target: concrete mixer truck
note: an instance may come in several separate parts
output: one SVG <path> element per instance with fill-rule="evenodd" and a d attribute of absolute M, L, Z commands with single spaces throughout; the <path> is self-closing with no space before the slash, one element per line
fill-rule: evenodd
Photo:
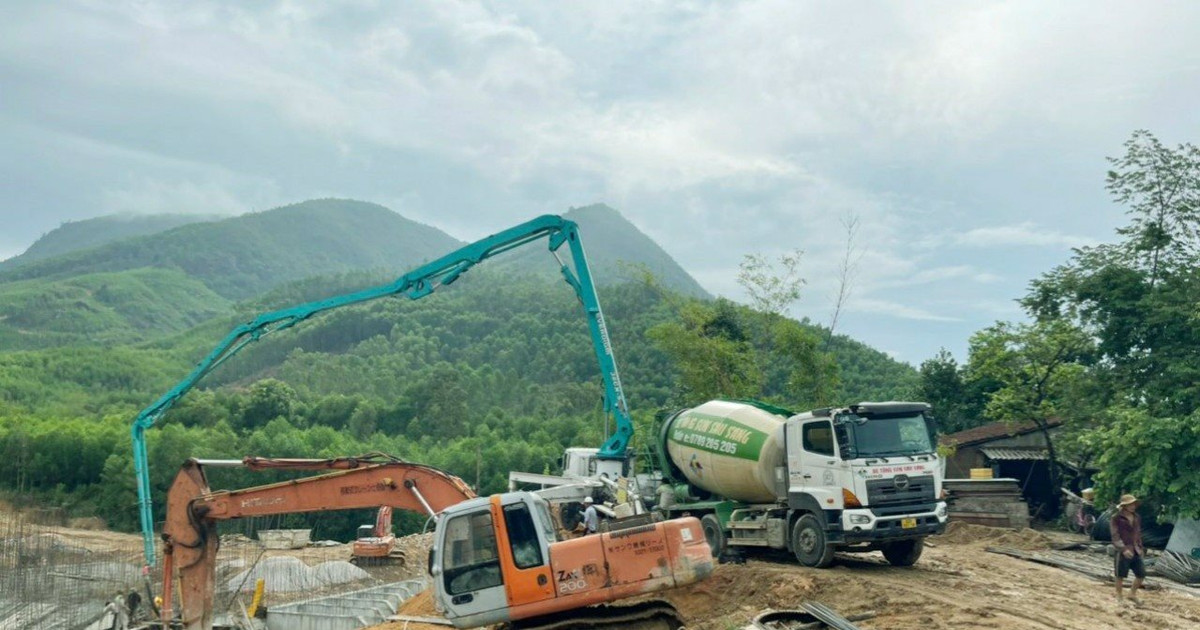
<path fill-rule="evenodd" d="M 934 425 L 928 404 L 912 402 L 865 402 L 843 408 L 820 409 L 798 414 L 758 402 L 714 400 L 660 419 L 656 428 L 653 457 L 662 475 L 657 508 L 668 518 L 686 515 L 698 517 L 715 558 L 731 548 L 764 548 L 791 551 L 802 565 L 816 567 L 830 566 L 835 551 L 881 551 L 893 566 L 910 566 L 919 559 L 925 537 L 945 531 L 948 510 L 942 495 L 942 469 L 936 449 Z"/>

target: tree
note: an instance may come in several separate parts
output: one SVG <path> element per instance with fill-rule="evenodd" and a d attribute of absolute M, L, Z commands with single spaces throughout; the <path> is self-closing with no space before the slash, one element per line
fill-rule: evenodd
<path fill-rule="evenodd" d="M 824 345 L 818 335 L 794 320 L 779 318 L 772 327 L 771 358 L 778 364 L 786 367 L 788 374 L 785 396 L 787 404 L 799 407 L 813 408 L 832 405 L 835 401 L 839 383 L 839 367 L 833 355 L 820 349 Z"/>
<path fill-rule="evenodd" d="M 860 220 L 858 215 L 854 213 L 849 213 L 842 218 L 842 224 L 845 231 L 845 241 L 843 255 L 838 264 L 837 275 L 837 290 L 835 294 L 834 305 L 826 340 L 826 344 L 831 340 L 835 333 L 843 309 L 852 294 L 854 280 L 857 275 L 859 262 L 861 261 L 862 253 L 858 246 L 858 233 L 860 226 Z"/>
<path fill-rule="evenodd" d="M 1130 224 L 1116 231 L 1127 239 L 1120 247 L 1128 260 L 1147 273 L 1152 288 L 1165 270 L 1191 264 L 1196 258 L 1200 236 L 1200 148 L 1191 144 L 1184 144 L 1173 150 L 1165 146 L 1149 131 L 1137 130 L 1125 144 L 1126 154 L 1120 158 L 1108 158 L 1114 169 L 1108 172 L 1106 187 L 1117 202 L 1127 206 L 1127 213 L 1131 218 Z"/>
<path fill-rule="evenodd" d="M 969 395 L 963 376 L 963 371 L 953 356 L 943 347 L 936 356 L 923 362 L 919 368 L 920 378 L 918 389 L 918 397 L 931 405 L 943 431 L 948 432 L 955 432 L 974 426 L 979 420 L 978 416 L 970 413 L 968 399 Z"/>
<path fill-rule="evenodd" d="M 1095 480 L 1099 497 L 1106 501 L 1115 501 L 1122 493 L 1133 493 L 1171 517 L 1200 518 L 1200 412 L 1178 417 L 1157 417 L 1143 409 L 1121 406 L 1108 412 L 1102 427 L 1084 436 L 1083 440 L 1094 450 L 1102 454 L 1096 462 L 1099 470 Z"/>
<path fill-rule="evenodd" d="M 973 335 L 970 341 L 969 371 L 980 377 L 995 380 L 1000 386 L 988 395 L 985 412 L 990 419 L 1014 424 L 1032 421 L 1044 436 L 1049 458 L 1051 481 L 1054 487 L 1058 487 L 1058 460 L 1053 440 L 1049 432 L 1049 421 L 1055 418 L 1066 419 L 1078 413 L 1076 392 L 1081 385 L 1085 363 L 1093 351 L 1092 340 L 1082 331 L 1062 319 L 1027 324 L 998 323 Z"/>
<path fill-rule="evenodd" d="M 287 418 L 291 416 L 293 407 L 297 400 L 297 395 L 294 389 L 286 383 L 275 379 L 263 379 L 253 384 L 249 390 L 249 396 L 241 415 L 241 426 L 247 428 L 253 428 L 266 425 L 270 420 L 280 417 Z"/>
<path fill-rule="evenodd" d="M 735 306 L 726 300 L 718 300 L 713 306 L 695 301 L 686 303 L 680 310 L 680 321 L 661 324 L 647 331 L 647 337 L 672 360 L 678 375 L 679 394 L 685 403 L 721 397 L 752 397 L 760 394 L 764 380 L 763 373 L 757 363 L 753 347 L 748 341 Z"/>
<path fill-rule="evenodd" d="M 427 435 L 439 438 L 454 438 L 469 434 L 470 430 L 469 425 L 471 414 L 468 395 L 464 385 L 464 369 L 447 363 L 439 364 L 409 391 L 408 398 L 412 401 L 416 416 L 409 422 L 408 431 L 415 436 Z"/>
<path fill-rule="evenodd" d="M 1200 149 L 1188 143 L 1171 150 L 1146 131 L 1137 131 L 1125 145 L 1125 156 L 1109 159 L 1114 168 L 1107 175 L 1107 187 L 1116 202 L 1125 205 L 1130 222 L 1117 230 L 1119 242 L 1078 249 L 1070 262 L 1047 273 L 1032 283 L 1030 293 L 1021 301 L 1026 310 L 1043 322 L 1065 318 L 1097 339 L 1098 355 L 1092 374 L 1108 386 L 1100 393 L 1106 402 L 1146 405 L 1160 413 L 1188 414 L 1200 404 L 1200 326 L 1196 325 L 1195 306 L 1200 300 Z"/>
<path fill-rule="evenodd" d="M 747 254 L 740 265 L 737 281 L 746 291 L 750 298 L 752 307 L 762 312 L 768 313 L 781 314 L 800 298 L 801 290 L 805 282 L 799 271 L 799 266 L 804 250 L 796 249 L 780 255 L 775 262 L 770 262 L 765 256 L 757 254 Z"/>

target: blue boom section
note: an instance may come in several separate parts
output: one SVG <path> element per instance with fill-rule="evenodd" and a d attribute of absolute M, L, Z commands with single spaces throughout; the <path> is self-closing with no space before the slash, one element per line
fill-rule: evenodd
<path fill-rule="evenodd" d="M 486 259 L 545 237 L 566 281 L 575 291 L 583 306 L 605 389 L 605 413 L 613 416 L 616 428 L 601 447 L 599 458 L 624 460 L 633 429 L 606 325 L 576 224 L 559 216 L 545 215 L 482 239 L 410 271 L 391 283 L 352 293 L 265 313 L 234 329 L 179 383 L 136 417 L 131 430 L 139 501 L 140 521 L 147 567 L 155 565 L 154 528 L 145 432 L 205 376 L 248 344 L 268 334 L 289 328 L 322 312 L 391 296 L 401 296 L 416 300 L 454 282 L 467 270 Z M 565 263 L 558 252 L 564 243 L 568 245 L 572 266 Z"/>

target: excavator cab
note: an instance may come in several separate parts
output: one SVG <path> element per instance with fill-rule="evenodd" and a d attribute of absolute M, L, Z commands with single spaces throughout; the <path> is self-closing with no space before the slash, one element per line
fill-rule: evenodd
<path fill-rule="evenodd" d="M 682 625 L 675 610 L 663 601 L 644 601 L 631 606 L 594 606 L 704 580 L 711 573 L 714 562 L 697 519 L 690 517 L 655 523 L 637 522 L 609 531 L 563 541 L 558 540 L 546 499 L 528 492 L 511 492 L 470 500 L 447 508 L 441 513 L 429 563 L 439 606 L 447 619 L 459 629 L 508 622 L 521 622 L 523 627 L 559 627 L 568 621 L 580 626 L 622 628 L 637 619 L 660 619 L 671 629 Z"/>
<path fill-rule="evenodd" d="M 446 509 L 440 517 L 431 560 L 431 570 L 439 602 L 445 608 L 444 613 L 457 627 L 471 627 L 509 621 L 510 598 L 525 604 L 554 597 L 553 584 L 549 560 L 550 545 L 557 541 L 547 501 L 533 494 L 525 492 L 512 492 L 468 501 Z"/>

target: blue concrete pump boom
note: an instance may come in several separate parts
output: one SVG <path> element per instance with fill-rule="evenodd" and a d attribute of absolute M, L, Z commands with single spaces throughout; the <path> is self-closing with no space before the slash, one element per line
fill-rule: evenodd
<path fill-rule="evenodd" d="M 404 296 L 413 300 L 427 296 L 440 287 L 451 284 L 470 268 L 486 259 L 548 236 L 548 248 L 559 262 L 564 279 L 575 291 L 583 306 L 605 389 L 604 405 L 606 414 L 611 414 L 615 421 L 615 431 L 607 437 L 598 454 L 600 459 L 623 460 L 634 431 L 624 395 L 610 339 L 576 224 L 559 216 L 545 215 L 480 240 L 412 270 L 391 283 L 348 294 L 265 313 L 231 331 L 193 370 L 189 375 L 136 417 L 131 430 L 139 501 L 140 521 L 147 567 L 155 564 L 152 510 L 145 431 L 151 426 L 202 378 L 245 346 L 267 334 L 291 327 L 317 314 L 334 309 L 390 296 Z M 560 257 L 558 251 L 564 243 L 568 245 L 574 270 Z"/>

